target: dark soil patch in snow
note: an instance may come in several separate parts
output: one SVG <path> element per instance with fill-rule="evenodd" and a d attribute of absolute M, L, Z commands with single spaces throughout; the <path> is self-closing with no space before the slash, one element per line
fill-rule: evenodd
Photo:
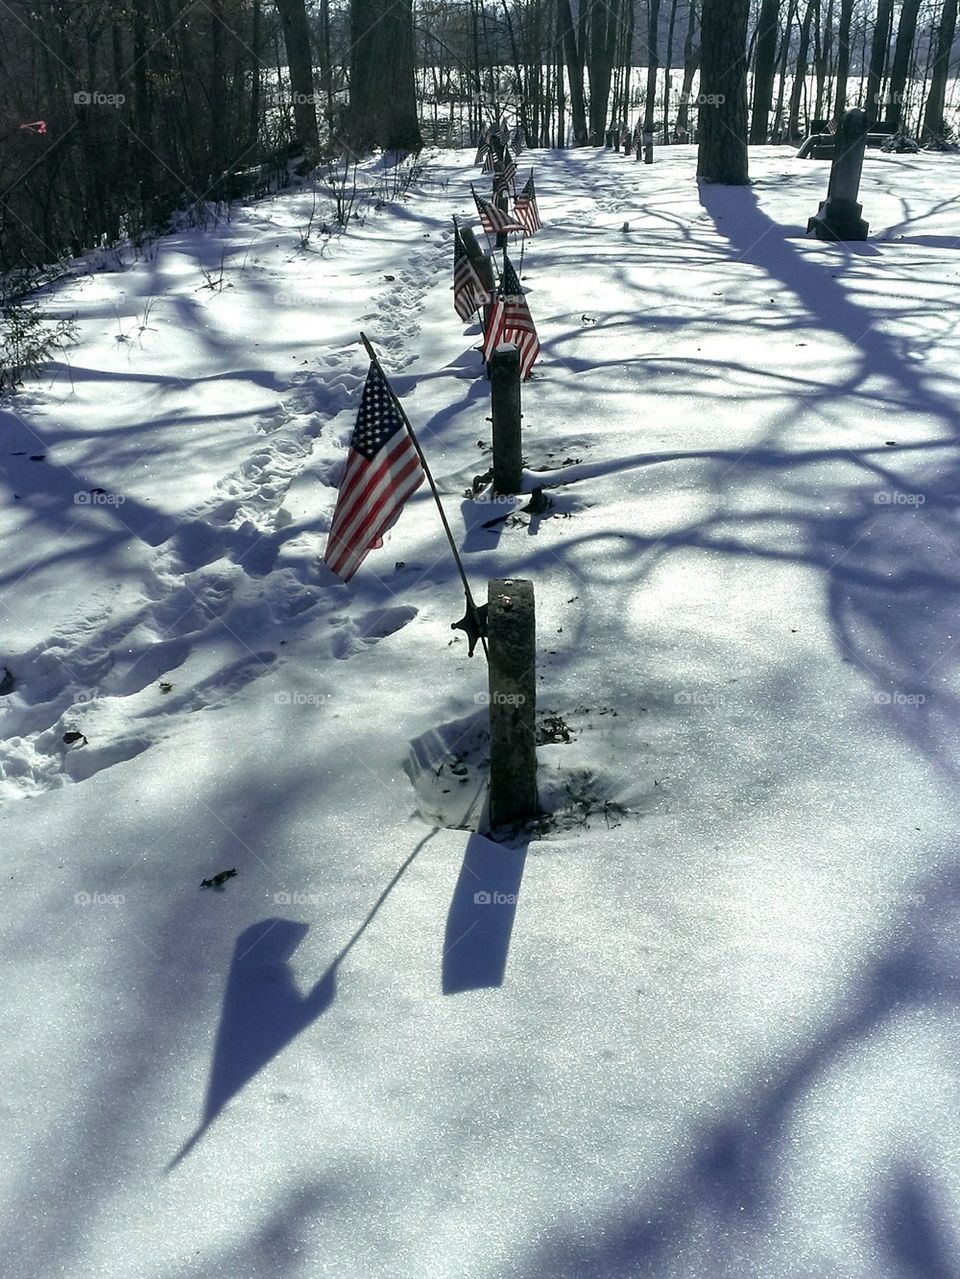
<path fill-rule="evenodd" d="M 599 767 L 586 760 L 576 744 L 594 725 L 595 716 L 617 716 L 614 708 L 577 708 L 565 716 L 556 710 L 542 710 L 537 717 L 537 745 L 543 750 L 538 760 L 538 785 L 541 813 L 531 821 L 493 832 L 494 837 L 506 842 L 545 838 L 551 833 L 588 829 L 600 822 L 611 829 L 631 813 L 617 798 L 620 786 Z M 415 790 L 417 815 L 430 826 L 490 833 L 488 818 L 488 795 L 490 768 L 490 738 L 487 712 L 484 708 L 477 713 L 443 724 L 412 741 L 404 768 Z M 571 747 L 569 758 L 557 759 L 557 748 Z"/>

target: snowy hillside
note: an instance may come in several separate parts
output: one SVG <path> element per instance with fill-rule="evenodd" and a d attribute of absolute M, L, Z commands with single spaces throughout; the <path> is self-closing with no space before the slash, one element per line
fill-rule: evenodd
<path fill-rule="evenodd" d="M 313 198 L 306 189 L 236 210 L 229 223 L 167 236 L 136 266 L 84 272 L 52 289 L 46 309 L 78 320 L 79 344 L 39 382 L 0 403 L 0 838 L 5 853 L 3 1274 L 151 1279 L 564 1279 L 637 1275 L 668 1279 L 944 1279 L 957 1273 L 960 920 L 960 558 L 959 162 L 953 156 L 868 154 L 861 193 L 871 241 L 830 247 L 803 234 L 826 191 L 827 167 L 773 147 L 750 155 L 753 187 L 696 189 L 694 150 L 659 151 L 651 168 L 608 152 L 532 153 L 544 230 L 528 243 L 522 275 L 544 350 L 523 396 L 527 490 L 543 483 L 553 508 L 482 527 L 505 508 L 464 494 L 490 465 L 489 383 L 451 301 L 452 215 L 473 221 L 471 152 L 433 154 L 413 196 L 303 246 Z M 320 562 L 367 364 L 358 333 L 375 344 L 425 448 L 478 598 L 492 576 L 529 577 L 537 588 L 541 791 L 559 816 L 534 838 L 498 845 L 475 833 L 484 797 L 485 663 L 449 625 L 463 613 L 463 595 L 426 487 L 346 586 Z M 201 890 L 201 880 L 236 867 L 223 886 Z"/>

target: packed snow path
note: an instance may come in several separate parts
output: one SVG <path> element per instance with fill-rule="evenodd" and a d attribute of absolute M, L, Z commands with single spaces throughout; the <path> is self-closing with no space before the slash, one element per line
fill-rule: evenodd
<path fill-rule="evenodd" d="M 802 234 L 826 189 L 827 168 L 774 148 L 752 153 L 753 187 L 696 189 L 693 150 L 673 149 L 648 167 L 609 153 L 532 154 L 544 230 L 529 243 L 523 269 L 544 352 L 523 397 L 529 485 L 549 485 L 551 513 L 482 527 L 499 509 L 463 494 L 489 465 L 488 385 L 449 298 L 452 214 L 472 219 L 470 154 L 433 156 L 414 198 L 302 247 L 313 198 L 305 190 L 247 207 L 213 230 L 167 236 L 132 270 L 95 270 L 51 291 L 50 310 L 77 315 L 81 339 L 64 367 L 0 407 L 3 560 L 0 575 L 0 817 L 6 872 L 4 1269 L 29 1277 L 545 1279 L 556 1276 L 915 1278 L 956 1274 L 960 872 L 954 848 L 958 813 L 959 162 L 952 156 L 867 156 L 862 191 L 869 243 L 826 247 Z M 571 817 L 545 838 L 509 849 L 470 833 L 482 804 L 484 666 L 449 629 L 463 602 L 428 494 L 421 490 L 348 587 L 319 563 L 366 364 L 359 329 L 375 342 L 427 450 L 478 593 L 490 575 L 533 578 L 538 596 L 542 715 L 562 727 L 540 751 L 542 787 Z M 237 867 L 222 889 L 200 890 L 201 879 Z"/>

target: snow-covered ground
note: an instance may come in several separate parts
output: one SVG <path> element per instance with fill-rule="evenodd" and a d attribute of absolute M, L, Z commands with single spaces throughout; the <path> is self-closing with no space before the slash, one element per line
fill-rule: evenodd
<path fill-rule="evenodd" d="M 452 214 L 471 219 L 471 153 L 434 155 L 414 197 L 303 249 L 312 196 L 303 190 L 237 211 L 229 223 L 163 238 L 149 261 L 61 283 L 47 305 L 78 320 L 80 343 L 51 375 L 0 406 L 0 800 L 4 856 L 3 1275 L 162 1279 L 487 1279 L 638 1275 L 669 1279 L 944 1279 L 959 1272 L 960 737 L 959 160 L 868 153 L 862 192 L 869 243 L 828 247 L 803 235 L 826 189 L 827 167 L 776 148 L 752 153 L 753 187 L 696 189 L 694 150 L 658 151 L 652 168 L 607 152 L 534 153 L 543 230 L 529 245 L 523 271 L 544 352 L 524 395 L 527 488 L 548 484 L 553 510 L 481 527 L 503 508 L 463 494 L 489 464 L 488 383 L 450 300 Z M 426 448 L 478 596 L 490 576 L 530 577 L 537 587 L 541 715 L 569 728 L 540 749 L 542 789 L 568 814 L 541 838 L 497 845 L 474 832 L 483 798 L 485 664 L 449 626 L 464 611 L 455 571 L 425 487 L 348 586 L 319 563 L 366 366 L 359 330 L 376 344 Z M 201 879 L 237 867 L 222 889 L 200 889 Z"/>

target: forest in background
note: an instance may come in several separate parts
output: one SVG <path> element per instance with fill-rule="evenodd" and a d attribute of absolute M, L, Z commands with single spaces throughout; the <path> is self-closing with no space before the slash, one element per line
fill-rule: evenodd
<path fill-rule="evenodd" d="M 908 130 L 932 145 L 950 145 L 956 129 L 956 0 L 605 0 L 579 5 L 568 0 L 398 0 L 316 0 L 8 0 L 0 16 L 0 271 L 6 275 L 124 239 L 135 243 L 168 224 L 174 212 L 275 190 L 285 183 L 292 158 L 302 169 L 377 147 L 409 153 L 429 144 L 459 146 L 475 141 L 484 122 L 498 117 L 523 127 L 530 146 L 600 145 L 609 126 L 639 126 L 662 144 L 695 142 L 705 113 L 716 108 L 718 82 L 701 76 L 704 26 L 712 49 L 731 69 L 750 110 L 735 117 L 752 144 L 792 141 L 837 119 L 845 106 L 862 105 L 886 131 Z"/>

